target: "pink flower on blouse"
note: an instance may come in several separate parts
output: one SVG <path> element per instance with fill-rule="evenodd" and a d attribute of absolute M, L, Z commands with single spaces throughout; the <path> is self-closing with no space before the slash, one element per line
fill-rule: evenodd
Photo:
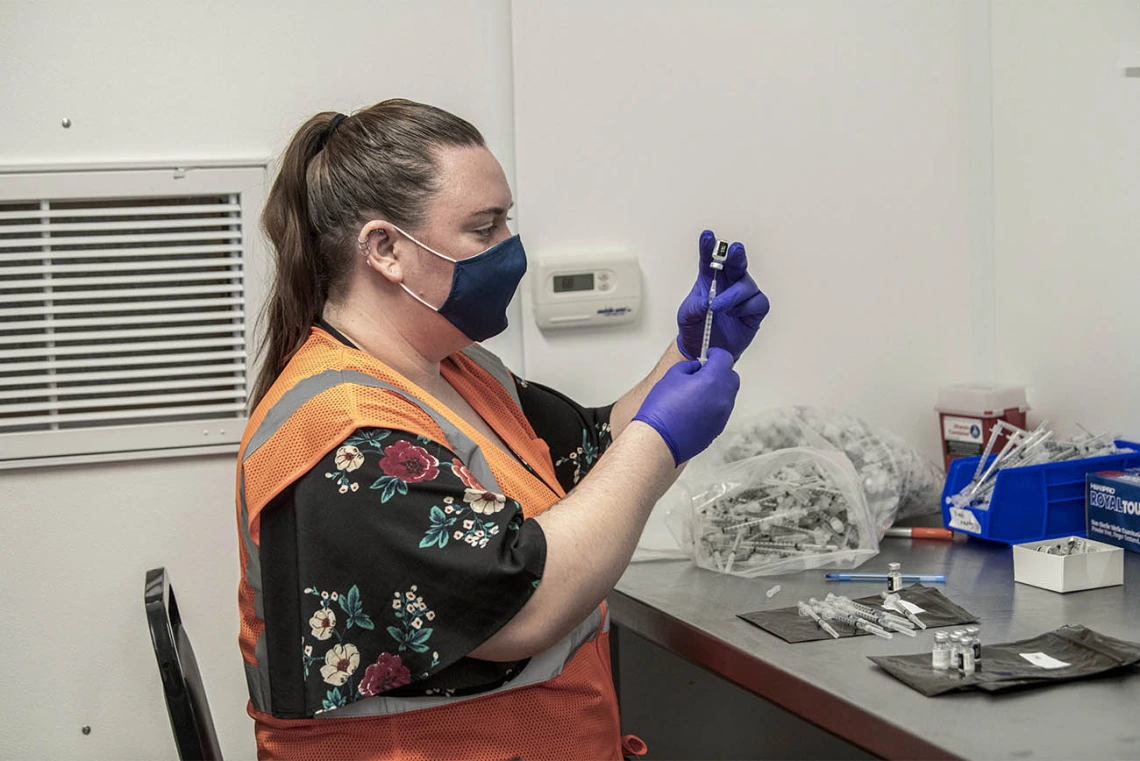
<path fill-rule="evenodd" d="M 409 684 L 411 681 L 409 669 L 403 665 L 399 656 L 382 653 L 374 664 L 367 667 L 365 674 L 358 688 L 361 695 L 367 697 L 376 695 Z"/>

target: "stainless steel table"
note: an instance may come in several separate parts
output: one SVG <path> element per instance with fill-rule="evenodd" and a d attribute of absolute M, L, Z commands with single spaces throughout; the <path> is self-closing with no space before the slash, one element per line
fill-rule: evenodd
<path fill-rule="evenodd" d="M 631 564 L 610 599 L 613 622 L 731 681 L 874 754 L 888 758 L 1033 759 L 1042 758 L 1089 759 L 1140 758 L 1140 672 L 998 696 L 970 692 L 927 699 L 878 669 L 865 656 L 930 651 L 933 633 L 887 641 L 872 636 L 791 645 L 736 617 L 739 613 L 790 606 L 798 600 L 832 591 L 854 597 L 874 594 L 882 588 L 876 584 L 825 582 L 822 571 L 747 581 L 709 572 L 681 560 Z M 885 571 L 887 562 L 900 561 L 904 573 L 946 573 L 943 593 L 981 618 L 983 643 L 1026 639 L 1066 624 L 1081 624 L 1110 636 L 1140 641 L 1140 556 L 1125 552 L 1125 586 L 1063 594 L 1014 583 L 1010 548 L 975 540 L 950 542 L 885 539 L 881 553 L 858 570 Z M 777 582 L 783 590 L 770 601 L 764 593 Z"/>

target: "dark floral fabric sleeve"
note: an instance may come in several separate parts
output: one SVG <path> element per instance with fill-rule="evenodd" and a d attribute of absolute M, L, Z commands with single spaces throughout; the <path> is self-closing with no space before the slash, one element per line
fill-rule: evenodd
<path fill-rule="evenodd" d="M 549 446 L 557 477 L 562 487 L 568 492 L 582 479 L 612 443 L 610 420 L 612 405 L 596 408 L 583 407 L 561 393 L 542 385 L 514 377 L 523 411 L 534 430 Z"/>
<path fill-rule="evenodd" d="M 466 657 L 515 616 L 538 586 L 545 563 L 546 541 L 537 522 L 524 520 L 520 505 L 512 498 L 485 490 L 452 452 L 439 443 L 399 431 L 372 428 L 357 430 L 262 514 L 261 558 L 274 714 L 280 717 L 312 716 L 375 695 L 473 694 L 495 688 L 517 675 L 526 662 L 494 663 Z"/>

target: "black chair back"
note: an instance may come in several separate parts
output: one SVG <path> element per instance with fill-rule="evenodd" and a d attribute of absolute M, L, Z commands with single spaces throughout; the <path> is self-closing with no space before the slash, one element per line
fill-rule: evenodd
<path fill-rule="evenodd" d="M 174 593 L 163 567 L 146 572 L 144 602 L 152 641 L 163 685 L 168 712 L 179 755 L 183 761 L 221 761 L 222 757 L 201 676 L 188 635 L 183 628 Z"/>

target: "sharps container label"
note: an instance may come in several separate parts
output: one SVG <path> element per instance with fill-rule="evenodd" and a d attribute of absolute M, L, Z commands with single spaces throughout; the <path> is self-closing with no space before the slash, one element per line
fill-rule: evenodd
<path fill-rule="evenodd" d="M 982 420 L 975 418 L 945 416 L 943 420 L 943 434 L 948 454 L 955 457 L 966 456 L 978 456 L 983 452 L 984 442 Z"/>

